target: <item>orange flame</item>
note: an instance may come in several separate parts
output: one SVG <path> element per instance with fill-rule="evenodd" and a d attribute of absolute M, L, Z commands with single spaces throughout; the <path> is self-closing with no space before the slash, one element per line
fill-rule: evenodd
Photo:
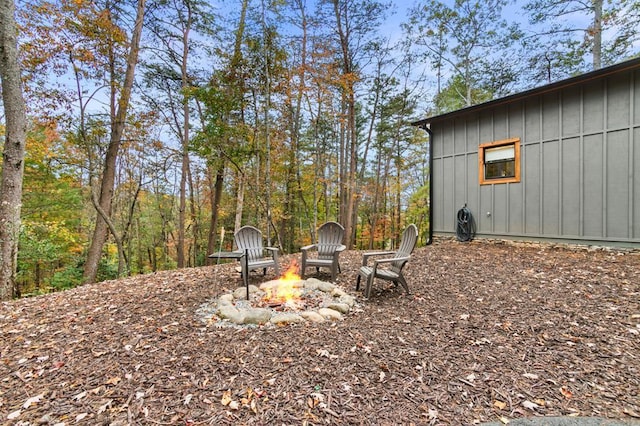
<path fill-rule="evenodd" d="M 294 259 L 282 277 L 275 281 L 273 285 L 270 288 L 266 289 L 266 293 L 265 300 L 287 303 L 292 303 L 300 297 L 301 293 L 301 288 L 300 286 L 301 278 L 298 274 L 298 266 Z"/>

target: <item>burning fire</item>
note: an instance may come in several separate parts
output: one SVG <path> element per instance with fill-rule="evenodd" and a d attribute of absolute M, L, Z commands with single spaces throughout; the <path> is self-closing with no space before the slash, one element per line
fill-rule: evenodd
<path fill-rule="evenodd" d="M 264 289 L 266 293 L 264 300 L 273 303 L 277 303 L 294 304 L 300 298 L 302 290 L 302 280 L 298 273 L 298 265 L 294 260 L 285 272 L 282 277 L 269 283 Z"/>

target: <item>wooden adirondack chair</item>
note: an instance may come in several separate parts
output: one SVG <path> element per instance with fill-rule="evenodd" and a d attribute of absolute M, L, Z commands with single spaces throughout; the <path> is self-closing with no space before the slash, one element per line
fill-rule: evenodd
<path fill-rule="evenodd" d="M 366 283 L 365 292 L 365 297 L 369 299 L 374 278 L 379 278 L 384 280 L 391 281 L 397 286 L 398 282 L 402 285 L 407 294 L 409 294 L 409 289 L 402 272 L 403 267 L 408 261 L 416 245 L 418 232 L 416 225 L 411 224 L 403 232 L 400 245 L 397 251 L 392 251 L 372 252 L 363 254 L 363 264 L 359 270 L 356 285 L 356 290 L 359 290 L 361 278 L 364 278 Z M 372 266 L 367 265 L 369 258 L 376 256 L 389 256 L 382 259 L 374 260 Z M 380 266 L 385 264 L 385 268 Z"/>
<path fill-rule="evenodd" d="M 304 278 L 306 268 L 311 266 L 316 268 L 316 272 L 319 273 L 319 268 L 323 267 L 330 268 L 331 272 L 331 279 L 333 282 L 340 271 L 339 257 L 340 253 L 346 249 L 346 246 L 342 244 L 344 236 L 344 227 L 340 224 L 336 222 L 326 222 L 318 228 L 318 242 L 301 248 L 302 255 L 301 262 L 301 270 L 300 275 Z M 317 256 L 310 256 L 313 251 L 317 252 Z"/>
<path fill-rule="evenodd" d="M 248 273 L 253 270 L 262 269 L 265 276 L 267 267 L 273 267 L 277 276 L 281 275 L 278 260 L 278 249 L 273 247 L 263 247 L 263 237 L 261 231 L 252 226 L 242 226 L 234 235 L 235 244 L 238 250 L 242 251 L 246 251 L 248 260 L 246 263 L 247 270 L 245 270 L 245 262 L 241 262 L 242 267 L 241 270 L 243 277 L 248 277 Z"/>

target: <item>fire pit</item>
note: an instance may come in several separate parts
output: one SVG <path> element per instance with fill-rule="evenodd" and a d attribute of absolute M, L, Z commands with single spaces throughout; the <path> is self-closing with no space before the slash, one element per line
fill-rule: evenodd
<path fill-rule="evenodd" d="M 279 325 L 293 323 L 335 321 L 342 320 L 346 314 L 353 313 L 357 306 L 355 297 L 350 295 L 337 285 L 313 278 L 303 280 L 297 274 L 297 265 L 292 265 L 281 278 L 263 283 L 258 287 L 253 285 L 249 286 L 249 300 L 246 300 L 246 290 L 243 286 L 230 293 L 224 294 L 213 300 L 205 303 L 199 308 L 196 314 L 200 320 L 208 325 L 222 326 L 242 326 Z"/>

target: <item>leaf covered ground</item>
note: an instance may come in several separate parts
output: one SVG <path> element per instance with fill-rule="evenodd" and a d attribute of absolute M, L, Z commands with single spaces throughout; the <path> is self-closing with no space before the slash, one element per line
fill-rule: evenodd
<path fill-rule="evenodd" d="M 580 415 L 630 420 L 640 419 L 640 253 L 481 241 L 466 243 L 446 240 L 418 249 L 405 269 L 412 294 L 407 296 L 400 289 L 376 280 L 373 297 L 366 302 L 355 290 L 355 276 L 363 253 L 354 250 L 341 255 L 342 272 L 337 283 L 357 296 L 362 305 L 340 322 L 252 328 L 222 328 L 201 323 L 195 313 L 203 303 L 241 284 L 232 264 L 157 273 L 80 287 L 74 290 L 0 304 L 0 424 L 222 425 L 467 424 L 534 416 Z M 256 284 L 266 279 L 256 274 L 250 281 Z"/>

